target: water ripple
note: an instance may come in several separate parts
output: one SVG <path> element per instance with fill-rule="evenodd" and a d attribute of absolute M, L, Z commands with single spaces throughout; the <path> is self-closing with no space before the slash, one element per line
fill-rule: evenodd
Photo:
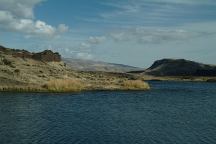
<path fill-rule="evenodd" d="M 36 144 L 40 143 L 45 144 L 106 144 L 197 144 L 212 144 L 216 143 L 216 84 L 198 83 L 160 82 L 152 82 L 153 89 L 148 92 L 88 92 L 77 94 L 28 94 L 0 93 L 0 144 Z"/>

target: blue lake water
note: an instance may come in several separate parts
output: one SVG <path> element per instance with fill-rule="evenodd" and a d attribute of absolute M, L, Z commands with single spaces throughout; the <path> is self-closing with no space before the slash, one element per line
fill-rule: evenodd
<path fill-rule="evenodd" d="M 118 91 L 108 92 L 86 92 L 75 94 L 52 94 L 6 93 L 0 93 L 0 144 L 216 144 L 216 83 L 210 83 L 176 82 L 151 82 L 152 90 L 147 92 L 122 92 Z"/>

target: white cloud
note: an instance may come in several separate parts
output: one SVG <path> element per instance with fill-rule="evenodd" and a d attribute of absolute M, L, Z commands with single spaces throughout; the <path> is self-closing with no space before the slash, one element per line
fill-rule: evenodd
<path fill-rule="evenodd" d="M 98 44 L 106 40 L 106 37 L 104 36 L 94 36 L 96 37 L 90 36 L 88 42 L 92 44 Z"/>
<path fill-rule="evenodd" d="M 213 15 L 216 11 L 215 7 L 216 5 L 216 0 L 124 0 L 112 1 L 112 0 L 108 2 L 101 2 L 101 4 L 106 6 L 110 8 L 110 10 L 104 11 L 98 14 L 99 19 L 86 19 L 87 22 L 101 22 L 107 24 L 111 24 L 117 26 L 124 25 L 122 26 L 143 25 L 150 26 L 169 25 L 173 26 L 174 25 L 180 25 L 197 21 L 215 20 L 215 16 Z"/>
<path fill-rule="evenodd" d="M 104 36 L 90 36 L 85 42 L 81 42 L 79 46 L 79 48 L 86 51 L 88 49 L 92 48 L 94 46 L 104 42 L 106 39 L 106 37 Z"/>
<path fill-rule="evenodd" d="M 83 59 L 91 59 L 95 58 L 91 54 L 97 53 L 98 49 L 99 51 L 103 51 L 99 49 L 101 48 L 102 50 L 105 45 L 110 46 L 111 44 L 113 48 L 119 45 L 123 45 L 129 43 L 133 43 L 137 45 L 149 45 L 154 44 L 163 45 L 168 43 L 177 42 L 183 42 L 183 43 L 189 39 L 193 39 L 193 38 L 208 34 L 209 33 L 205 33 L 196 31 L 187 30 L 183 29 L 186 27 L 181 28 L 181 27 L 177 28 L 173 28 L 153 27 L 148 27 L 140 26 L 138 27 L 133 27 L 120 30 L 109 33 L 102 36 L 91 36 L 86 40 L 79 43 L 78 46 L 74 46 L 79 49 L 77 49 L 71 54 L 75 54 L 75 57 Z"/>
<path fill-rule="evenodd" d="M 69 27 L 64 24 L 60 24 L 58 27 L 58 31 L 61 33 L 63 33 L 69 31 Z"/>
<path fill-rule="evenodd" d="M 135 27 L 137 28 L 132 28 L 116 32 L 112 32 L 110 35 L 111 38 L 115 41 L 133 41 L 145 43 L 154 43 L 152 44 L 159 43 L 173 41 L 177 41 L 184 40 L 190 37 L 196 36 L 198 34 L 191 32 L 190 32 L 180 29 L 166 29 L 160 28 L 162 29 L 143 27 Z"/>
<path fill-rule="evenodd" d="M 158 0 L 138 0 L 141 1 L 147 1 L 162 2 L 169 3 L 184 4 L 191 4 L 195 5 L 200 4 L 211 4 L 215 2 L 214 0 L 162 0 L 164 1 Z"/>
<path fill-rule="evenodd" d="M 90 48 L 91 46 L 92 45 L 86 42 L 82 42 L 80 45 L 80 48 L 83 49 Z"/>
<path fill-rule="evenodd" d="M 59 51 L 62 51 L 65 55 L 67 57 L 75 57 L 79 59 L 86 59 L 91 60 L 89 59 L 94 59 L 94 57 L 92 53 L 93 53 L 94 49 L 97 45 L 102 44 L 106 41 L 106 36 L 91 36 L 87 39 L 82 41 L 76 45 L 73 42 L 71 45 L 71 42 L 68 46 L 64 47 L 65 48 Z M 63 45 L 65 46 L 65 42 Z"/>
<path fill-rule="evenodd" d="M 34 17 L 34 13 L 33 10 L 36 4 L 38 4 L 43 1 L 46 1 L 44 0 L 0 0 L 0 10 L 4 11 L 8 11 L 9 12 L 14 16 L 18 18 L 32 18 Z"/>
<path fill-rule="evenodd" d="M 125 35 L 127 34 L 123 31 L 119 32 L 114 32 L 110 34 L 111 38 L 112 38 L 116 41 L 130 40 L 128 39 L 131 39 L 129 37 L 131 36 L 127 35 Z"/>
<path fill-rule="evenodd" d="M 7 31 L 18 32 L 26 34 L 30 37 L 33 36 L 41 36 L 52 37 L 61 33 L 67 32 L 69 28 L 65 25 L 64 24 L 60 24 L 57 28 L 46 23 L 46 22 L 39 20 L 35 20 L 34 18 L 34 14 L 33 10 L 35 6 L 36 5 L 43 1 L 44 0 L 0 0 L 0 29 Z"/>
<path fill-rule="evenodd" d="M 194 23 L 193 26 L 188 25 L 180 27 L 147 27 L 141 26 L 137 27 L 133 27 L 112 32 L 104 35 L 105 36 L 93 36 L 89 37 L 86 41 L 80 43 L 78 52 L 74 52 L 76 53 L 76 57 L 78 58 L 93 59 L 92 54 L 95 55 L 95 53 L 99 53 L 99 51 L 104 51 L 104 48 L 113 47 L 108 50 L 105 51 L 110 51 L 114 52 L 116 48 L 117 49 L 123 45 L 132 44 L 143 47 L 144 46 L 148 46 L 152 45 L 157 46 L 162 46 L 170 44 L 182 44 L 190 41 L 194 41 L 194 39 L 201 37 L 211 36 L 212 34 L 216 34 L 214 30 L 214 32 L 203 30 L 203 27 L 199 32 L 198 28 L 194 29 L 191 29 L 194 27 Z"/>
<path fill-rule="evenodd" d="M 99 51 L 103 51 L 102 49 L 103 49 L 106 44 L 111 45 L 113 49 L 114 47 L 118 49 L 116 46 L 121 45 L 125 45 L 123 44 L 129 43 L 142 44 L 140 45 L 147 44 L 145 45 L 152 44 L 162 44 L 175 41 L 183 41 L 193 37 L 197 36 L 197 33 L 195 33 L 181 29 L 174 29 L 157 28 L 143 27 L 139 26 L 141 27 L 134 27 L 126 29 L 124 29 L 106 34 L 102 36 L 91 36 L 86 40 L 82 42 L 78 45 L 78 47 L 77 51 L 73 52 L 72 55 L 76 54 L 75 55 L 75 57 L 81 59 L 94 59 L 93 55 Z M 100 49 L 101 46 L 101 50 Z"/>

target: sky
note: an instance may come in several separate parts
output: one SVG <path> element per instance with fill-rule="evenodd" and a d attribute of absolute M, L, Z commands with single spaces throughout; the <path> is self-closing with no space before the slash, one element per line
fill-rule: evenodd
<path fill-rule="evenodd" d="M 181 58 L 215 65 L 216 57 L 216 0 L 0 0 L 0 45 L 12 48 L 26 49 L 30 51 L 36 52 L 48 49 L 59 52 L 64 57 L 101 61 L 124 64 L 147 68 L 156 60 L 164 58 Z"/>

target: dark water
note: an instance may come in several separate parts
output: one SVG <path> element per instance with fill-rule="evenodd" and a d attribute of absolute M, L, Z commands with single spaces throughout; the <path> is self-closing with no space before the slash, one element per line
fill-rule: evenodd
<path fill-rule="evenodd" d="M 0 144 L 78 144 L 167 144 L 216 144 L 216 84 L 210 83 L 152 82 L 153 89 L 148 92 L 88 92 L 77 94 L 24 94 L 0 93 Z"/>

